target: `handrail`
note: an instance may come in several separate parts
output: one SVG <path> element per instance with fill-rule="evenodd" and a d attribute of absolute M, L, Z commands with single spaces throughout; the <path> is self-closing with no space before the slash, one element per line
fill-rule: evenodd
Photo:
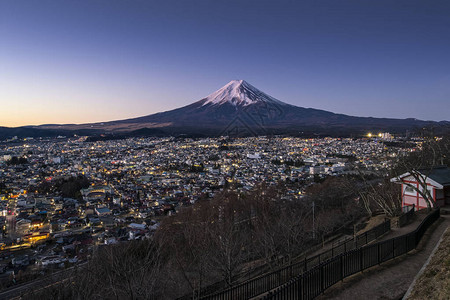
<path fill-rule="evenodd" d="M 315 298 L 322 293 L 328 288 L 338 282 L 351 275 L 406 253 L 416 248 L 423 236 L 425 232 L 440 216 L 440 209 L 438 208 L 429 214 L 420 224 L 415 230 L 407 234 L 369 245 L 344 253 L 325 262 L 303 274 L 293 278 L 287 283 L 268 293 L 263 299 L 296 299 L 307 300 Z"/>
<path fill-rule="evenodd" d="M 352 239 L 343 242 L 326 251 L 274 271 L 257 276 L 251 279 L 229 288 L 200 298 L 205 300 L 214 299 L 245 299 L 257 296 L 267 292 L 289 281 L 292 277 L 300 275 L 312 269 L 323 262 L 342 254 L 350 250 L 359 248 L 363 245 L 371 242 L 390 230 L 391 226 L 390 219 L 366 232 L 359 235 Z"/>

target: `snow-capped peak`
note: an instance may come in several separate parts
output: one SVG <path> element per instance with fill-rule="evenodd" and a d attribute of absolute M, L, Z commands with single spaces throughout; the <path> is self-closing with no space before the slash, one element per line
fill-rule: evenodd
<path fill-rule="evenodd" d="M 232 80 L 222 88 L 211 94 L 205 99 L 204 105 L 210 104 L 213 105 L 221 105 L 227 103 L 229 103 L 235 106 L 246 106 L 260 102 L 274 102 L 278 104 L 283 104 L 282 102 L 262 92 L 245 81 L 243 80 Z"/>

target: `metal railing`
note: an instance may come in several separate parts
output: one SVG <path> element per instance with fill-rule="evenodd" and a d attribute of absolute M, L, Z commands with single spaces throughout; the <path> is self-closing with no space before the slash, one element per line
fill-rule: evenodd
<path fill-rule="evenodd" d="M 363 233 L 358 235 L 354 238 L 348 239 L 333 246 L 331 249 L 327 250 L 305 260 L 305 271 L 306 271 L 326 260 L 327 260 L 345 252 L 358 248 L 375 240 L 379 237 L 386 233 L 390 231 L 391 227 L 391 223 L 389 219 L 386 219 L 383 223 Z"/>
<path fill-rule="evenodd" d="M 408 210 L 399 217 L 397 223 L 398 227 L 400 227 L 404 226 L 413 220 L 415 216 L 415 205 L 413 204 L 412 206 L 408 206 L 407 208 Z"/>
<path fill-rule="evenodd" d="M 368 231 L 334 246 L 330 249 L 326 251 L 298 262 L 289 265 L 280 269 L 259 276 L 222 291 L 209 295 L 201 297 L 200 299 L 246 299 L 260 295 L 284 284 L 294 277 L 313 269 L 321 263 L 348 251 L 354 249 L 358 248 L 365 244 L 369 243 L 389 231 L 391 227 L 389 219 Z"/>
<path fill-rule="evenodd" d="M 406 253 L 416 248 L 423 236 L 425 232 L 440 216 L 440 211 L 438 208 L 428 215 L 414 231 L 407 234 L 384 241 L 372 244 L 343 253 L 338 256 L 328 260 L 303 274 L 291 278 L 289 282 L 268 293 L 263 299 L 298 299 L 302 300 L 313 299 L 322 293 L 328 288 L 338 282 L 351 275 Z"/>

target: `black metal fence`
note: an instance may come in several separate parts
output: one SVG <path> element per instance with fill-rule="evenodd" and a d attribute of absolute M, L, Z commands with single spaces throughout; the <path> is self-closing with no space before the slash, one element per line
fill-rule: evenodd
<path fill-rule="evenodd" d="M 373 266 L 389 260 L 415 249 L 426 231 L 440 216 L 440 210 L 438 209 L 428 215 L 422 222 L 415 231 L 408 234 L 366 246 L 346 252 L 325 262 L 306 272 L 293 278 L 285 284 L 267 294 L 263 299 L 301 299 L 299 300 L 313 299 L 322 293 L 328 288 L 344 278 Z"/>
<path fill-rule="evenodd" d="M 386 221 L 370 230 L 351 239 L 340 243 L 328 250 L 319 254 L 301 261 L 292 264 L 272 272 L 261 275 L 220 292 L 205 296 L 200 299 L 246 299 L 260 295 L 278 287 L 289 281 L 294 277 L 314 269 L 323 262 L 354 249 L 356 249 L 376 239 L 390 230 L 391 226 L 389 218 Z"/>
<path fill-rule="evenodd" d="M 411 206 L 407 206 L 408 210 L 399 217 L 397 223 L 398 227 L 402 227 L 412 221 L 415 216 L 415 206 L 414 204 Z"/>
<path fill-rule="evenodd" d="M 383 223 L 353 238 L 349 239 L 332 246 L 334 247 L 317 255 L 309 258 L 304 261 L 305 267 L 305 271 L 310 270 L 310 269 L 331 258 L 351 250 L 356 249 L 371 242 L 375 240 L 382 235 L 390 231 L 391 227 L 390 219 L 386 219 Z"/>

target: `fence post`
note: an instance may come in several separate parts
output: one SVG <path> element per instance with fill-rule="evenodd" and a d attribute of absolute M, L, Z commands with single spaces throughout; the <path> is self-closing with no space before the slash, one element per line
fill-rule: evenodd
<path fill-rule="evenodd" d="M 343 254 L 341 254 L 340 259 L 340 269 L 341 277 L 341 281 L 343 281 L 344 277 L 344 271 L 343 258 Z"/>
<path fill-rule="evenodd" d="M 405 241 L 404 245 L 405 243 L 405 249 L 404 253 L 407 253 L 408 251 L 407 240 L 408 242 L 408 235 L 405 235 L 404 237 Z"/>
<path fill-rule="evenodd" d="M 249 281 L 246 285 L 245 283 L 246 288 L 246 292 L 245 293 L 246 297 L 249 297 L 250 293 L 250 286 Z"/>
<path fill-rule="evenodd" d="M 416 248 L 418 243 L 417 242 L 418 233 L 417 228 L 413 235 L 414 237 L 414 250 Z"/>
<path fill-rule="evenodd" d="M 392 239 L 392 257 L 395 258 L 395 242 L 396 238 Z"/>
<path fill-rule="evenodd" d="M 297 294 L 298 298 L 296 299 L 302 300 L 303 298 L 303 275 L 301 275 L 298 279 L 298 292 Z"/>
<path fill-rule="evenodd" d="M 361 248 L 359 249 L 360 255 L 360 271 L 363 272 L 363 248 Z"/>
<path fill-rule="evenodd" d="M 325 286 L 324 281 L 324 265 L 322 264 L 320 269 L 321 277 L 321 293 L 324 293 L 325 288 L 323 287 Z"/>
<path fill-rule="evenodd" d="M 378 265 L 380 265 L 381 261 L 381 244 L 382 243 L 378 242 L 378 247 L 377 245 L 378 251 Z"/>
<path fill-rule="evenodd" d="M 307 260 L 305 255 L 304 264 L 304 272 L 308 271 L 307 270 Z"/>

